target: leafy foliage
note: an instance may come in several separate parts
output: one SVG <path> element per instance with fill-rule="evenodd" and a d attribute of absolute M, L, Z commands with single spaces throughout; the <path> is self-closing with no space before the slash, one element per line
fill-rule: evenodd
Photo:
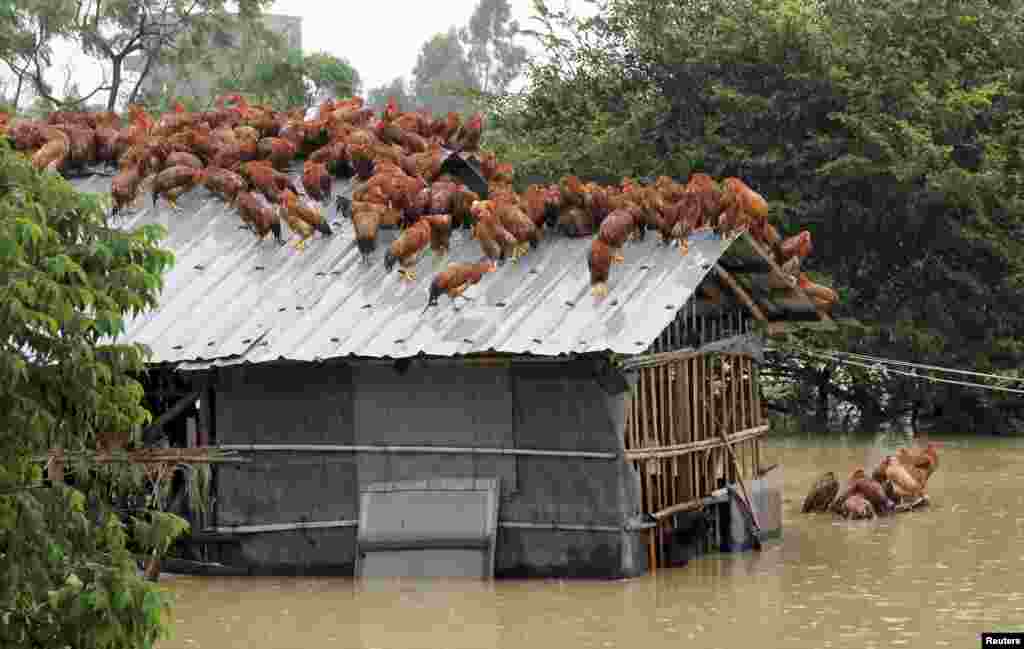
<path fill-rule="evenodd" d="M 447 33 L 437 34 L 424 43 L 418 56 L 416 65 L 413 71 L 411 85 L 418 104 L 438 113 L 446 113 L 450 111 L 464 112 L 468 105 L 466 99 L 458 94 L 460 89 L 476 87 L 477 82 L 462 43 L 459 38 L 457 30 L 453 27 Z"/>
<path fill-rule="evenodd" d="M 487 94 L 500 94 L 505 92 L 511 83 L 519 74 L 527 58 L 527 51 L 518 41 L 519 25 L 511 16 L 511 6 L 508 0 L 480 0 L 475 8 L 468 25 L 459 31 L 459 37 L 466 49 L 466 58 L 472 69 L 478 90 Z"/>
<path fill-rule="evenodd" d="M 319 99 L 328 97 L 347 98 L 357 93 L 361 87 L 360 75 L 347 60 L 322 52 L 305 55 L 298 49 L 288 48 L 278 39 L 268 34 L 264 41 L 239 47 L 227 65 L 227 69 L 216 84 L 215 94 L 228 91 L 243 93 L 256 102 L 274 106 L 281 109 L 289 109 L 299 106 L 310 107 Z"/>
<path fill-rule="evenodd" d="M 693 171 L 739 176 L 770 199 L 773 220 L 788 232 L 809 229 L 816 245 L 808 267 L 832 278 L 844 299 L 837 315 L 855 316 L 865 327 L 811 336 L 813 344 L 882 356 L 995 371 L 1013 370 L 1022 362 L 1024 252 L 1019 135 L 1024 108 L 1019 61 L 1024 40 L 1020 2 L 935 3 L 922 0 L 886 0 L 882 2 L 729 0 L 718 3 L 664 3 L 653 0 L 603 0 L 595 17 L 583 18 L 536 3 L 539 37 L 549 56 L 530 65 L 530 85 L 524 94 L 494 101 L 490 147 L 517 165 L 517 178 L 552 177 L 567 173 L 596 177 L 668 174 L 683 176 Z M 940 403 L 945 425 L 974 428 L 981 410 L 998 404 L 995 395 L 881 377 L 863 373 L 857 395 L 843 390 L 841 382 L 825 382 L 830 400 L 851 402 L 872 424 L 903 415 L 911 408 Z M 795 380 L 814 383 L 820 367 L 797 372 Z"/>
<path fill-rule="evenodd" d="M 141 404 L 142 388 L 130 375 L 142 369 L 146 351 L 138 346 L 115 344 L 126 318 L 155 306 L 164 273 L 174 257 L 157 245 L 162 233 L 157 225 L 130 232 L 111 230 L 104 222 L 105 206 L 98 195 L 80 194 L 58 176 L 38 172 L 0 140 L 0 618 L 0 646 L 129 648 L 150 646 L 163 633 L 164 597 L 137 576 L 125 527 L 94 492 L 89 507 L 82 492 L 65 486 L 43 487 L 40 466 L 32 458 L 55 446 L 72 454 L 88 447 L 98 431 L 131 430 L 151 419 Z M 180 524 L 164 520 L 160 533 L 180 533 Z M 74 474 L 88 485 L 91 473 L 78 466 Z M 152 545 L 159 550 L 166 539 Z"/>

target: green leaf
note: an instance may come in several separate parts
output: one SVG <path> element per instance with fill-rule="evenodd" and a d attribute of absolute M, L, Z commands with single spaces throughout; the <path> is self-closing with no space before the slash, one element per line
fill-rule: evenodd
<path fill-rule="evenodd" d="M 62 280 L 66 271 L 69 259 L 66 255 L 57 255 L 57 256 L 50 258 L 47 262 L 48 271 Z"/>
<path fill-rule="evenodd" d="M 17 257 L 19 246 L 17 241 L 10 238 L 4 237 L 0 239 L 0 259 Z"/>

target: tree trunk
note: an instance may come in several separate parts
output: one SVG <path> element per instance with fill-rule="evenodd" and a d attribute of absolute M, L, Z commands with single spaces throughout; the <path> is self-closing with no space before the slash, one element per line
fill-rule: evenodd
<path fill-rule="evenodd" d="M 817 372 L 817 399 L 816 422 L 822 432 L 828 431 L 829 415 L 829 387 L 831 379 L 831 372 L 827 369 Z"/>
<path fill-rule="evenodd" d="M 123 58 L 119 56 L 111 58 L 112 66 L 112 75 L 108 100 L 107 106 L 107 110 L 111 112 L 115 111 L 119 91 L 122 79 L 122 68 Z"/>
<path fill-rule="evenodd" d="M 137 102 L 139 90 L 149 73 L 151 69 L 153 62 L 157 57 L 157 53 L 151 53 L 147 51 L 143 54 L 146 56 L 146 62 L 128 98 L 127 102 L 129 105 Z"/>
<path fill-rule="evenodd" d="M 16 114 L 18 110 L 23 83 L 24 77 L 24 72 L 17 74 L 17 84 L 16 89 L 13 100 L 13 110 Z"/>

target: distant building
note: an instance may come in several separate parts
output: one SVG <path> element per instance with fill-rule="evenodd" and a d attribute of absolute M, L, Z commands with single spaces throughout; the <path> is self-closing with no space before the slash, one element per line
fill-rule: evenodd
<path fill-rule="evenodd" d="M 157 94 L 167 91 L 172 92 L 179 97 L 210 98 L 214 84 L 218 75 L 218 65 L 211 69 L 193 70 L 185 78 L 170 65 L 157 63 L 150 71 L 140 90 L 142 95 Z M 264 13 L 262 17 L 264 24 L 267 28 L 285 39 L 288 48 L 302 49 L 302 17 Z M 213 45 L 228 52 L 240 47 L 242 36 L 241 32 L 227 33 L 215 34 Z M 141 55 L 130 57 L 126 61 L 126 71 L 138 73 L 144 68 L 146 56 Z"/>

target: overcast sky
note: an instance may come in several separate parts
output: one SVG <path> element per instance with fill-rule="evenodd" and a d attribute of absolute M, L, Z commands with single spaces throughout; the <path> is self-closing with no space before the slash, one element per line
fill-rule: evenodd
<path fill-rule="evenodd" d="M 277 0 L 268 13 L 302 16 L 302 45 L 305 52 L 323 51 L 348 59 L 361 75 L 365 90 L 388 82 L 398 76 L 410 76 L 422 44 L 435 33 L 447 31 L 450 26 L 462 27 L 466 24 L 478 0 L 441 0 L 434 2 L 403 0 L 353 2 L 333 0 Z M 47 76 L 59 94 L 63 86 L 66 68 L 70 67 L 82 92 L 88 92 L 97 86 L 102 78 L 101 65 L 83 58 L 77 48 L 63 43 L 55 46 L 54 67 Z M 513 16 L 524 27 L 535 27 L 537 23 L 529 19 L 532 14 L 532 0 L 510 0 Z M 564 2 L 576 12 L 588 14 L 591 7 L 583 0 L 548 0 L 551 6 L 560 7 Z M 534 50 L 533 39 L 528 39 L 527 46 Z"/>

